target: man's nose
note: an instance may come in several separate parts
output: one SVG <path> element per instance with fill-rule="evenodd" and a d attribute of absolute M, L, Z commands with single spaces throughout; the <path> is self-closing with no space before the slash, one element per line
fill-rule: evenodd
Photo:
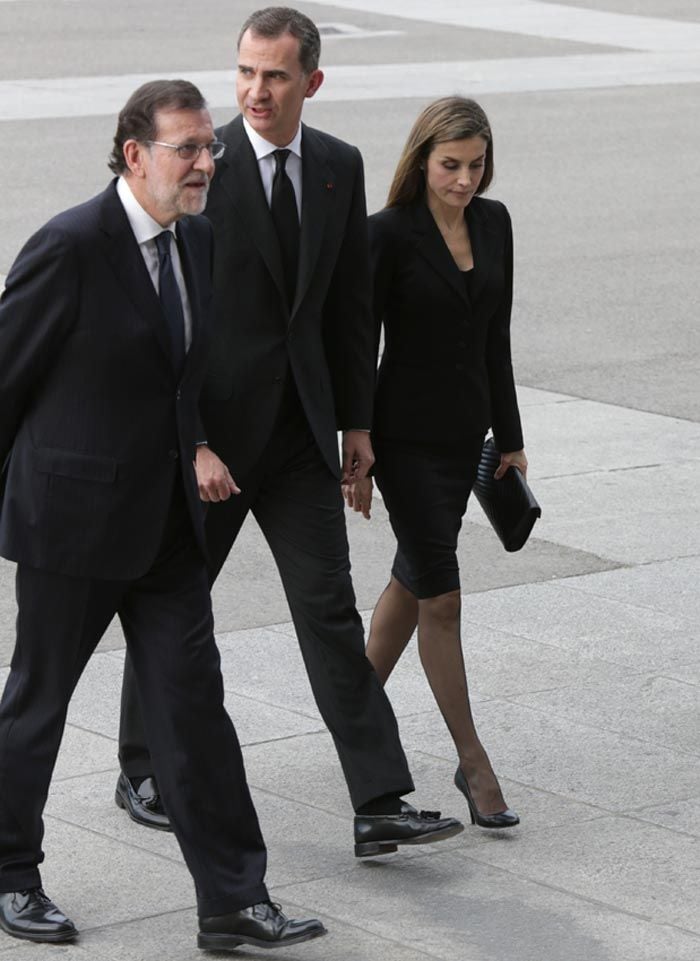
<path fill-rule="evenodd" d="M 207 149 L 202 149 L 194 164 L 194 168 L 204 172 L 209 176 L 213 174 L 215 167 L 215 163 L 212 157 L 211 152 Z"/>
<path fill-rule="evenodd" d="M 250 87 L 250 95 L 255 101 L 264 99 L 267 95 L 266 83 L 264 77 L 257 76 L 252 81 Z"/>

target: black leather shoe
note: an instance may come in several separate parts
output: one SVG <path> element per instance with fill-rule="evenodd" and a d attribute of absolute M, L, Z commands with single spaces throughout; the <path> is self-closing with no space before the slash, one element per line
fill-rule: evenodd
<path fill-rule="evenodd" d="M 74 925 L 48 897 L 40 887 L 14 892 L 0 893 L 0 928 L 12 937 L 38 942 L 63 942 L 76 939 L 78 932 Z"/>
<path fill-rule="evenodd" d="M 125 810 L 131 819 L 141 825 L 162 831 L 172 831 L 169 819 L 163 807 L 155 779 L 151 777 L 146 778 L 141 782 L 137 792 L 128 777 L 121 773 L 118 779 L 115 794 L 115 802 L 117 806 Z"/>
<path fill-rule="evenodd" d="M 513 811 L 507 808 L 503 811 L 492 814 L 482 814 L 477 808 L 471 794 L 467 780 L 459 766 L 454 777 L 455 786 L 465 795 L 470 813 L 471 823 L 487 829 L 502 829 L 517 826 L 520 822 L 519 816 Z"/>
<path fill-rule="evenodd" d="M 298 943 L 326 934 L 326 929 L 318 919 L 299 920 L 286 918 L 279 905 L 268 902 L 261 902 L 236 912 L 220 916 L 200 918 L 200 931 L 198 937 L 198 947 L 211 950 L 222 950 L 233 949 L 242 944 L 263 948 L 281 947 Z"/>
<path fill-rule="evenodd" d="M 363 857 L 380 855 L 396 852 L 398 845 L 432 843 L 453 837 L 464 830 L 463 824 L 455 818 L 440 818 L 440 812 L 418 811 L 406 802 L 402 802 L 401 813 L 389 815 L 356 815 L 354 821 L 355 857 Z"/>

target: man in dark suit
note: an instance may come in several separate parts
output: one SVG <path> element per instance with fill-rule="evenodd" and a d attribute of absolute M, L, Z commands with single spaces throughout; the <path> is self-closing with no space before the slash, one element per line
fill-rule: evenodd
<path fill-rule="evenodd" d="M 265 885 L 266 851 L 247 785 L 238 741 L 226 711 L 210 607 L 201 509 L 192 461 L 201 432 L 197 403 L 204 374 L 211 291 L 212 230 L 202 212 L 219 145 L 200 92 L 186 81 L 155 81 L 136 90 L 120 114 L 110 167 L 119 176 L 101 195 L 52 219 L 28 241 L 9 273 L 0 308 L 0 463 L 4 463 L 0 529 L 0 554 L 17 562 L 17 642 L 0 709 L 0 927 L 14 937 L 36 941 L 62 942 L 76 937 L 76 926 L 43 894 L 40 875 L 43 810 L 73 688 L 113 615 L 120 617 L 135 671 L 153 763 L 173 828 L 196 886 L 202 948 L 224 948 L 246 943 L 265 947 L 295 943 L 325 932 L 319 921 L 288 921 L 268 899 Z"/>
<path fill-rule="evenodd" d="M 458 820 L 417 812 L 400 798 L 413 787 L 391 706 L 365 654 L 363 632 L 351 582 L 336 431 L 343 430 L 343 478 L 362 478 L 373 463 L 370 435 L 376 362 L 375 335 L 370 313 L 366 215 L 362 161 L 358 149 L 300 123 L 304 100 L 315 95 L 324 78 L 318 67 L 321 38 L 310 18 L 288 8 L 272 7 L 254 13 L 243 26 L 238 41 L 237 99 L 241 114 L 216 133 L 227 147 L 217 167 L 205 212 L 213 224 L 216 241 L 214 266 L 215 316 L 214 347 L 201 409 L 208 444 L 197 448 L 197 472 L 201 497 L 210 504 L 205 525 L 213 579 L 218 574 L 249 510 L 253 512 L 278 565 L 316 702 L 334 739 L 355 811 L 355 853 L 359 856 L 394 852 L 398 844 L 440 840 L 463 830 Z M 122 772 L 117 793 L 133 818 L 145 822 L 135 783 L 124 783 L 151 774 L 127 673 L 122 718 Z"/>

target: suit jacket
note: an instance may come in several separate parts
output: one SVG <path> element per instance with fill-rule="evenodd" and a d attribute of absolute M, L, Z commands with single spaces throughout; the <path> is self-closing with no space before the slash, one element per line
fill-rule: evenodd
<path fill-rule="evenodd" d="M 290 311 L 287 301 L 279 244 L 259 173 L 257 161 L 239 116 L 216 132 L 227 148 L 218 162 L 205 213 L 215 228 L 214 291 L 214 327 L 210 370 L 203 397 L 202 413 L 209 444 L 227 463 L 238 479 L 256 463 L 270 436 L 278 414 L 286 375 L 291 371 L 312 432 L 330 470 L 339 475 L 337 429 L 370 428 L 376 360 L 371 310 L 363 168 L 359 151 L 337 139 L 303 125 L 302 140 L 302 204 L 299 265 L 295 301 Z"/>
<path fill-rule="evenodd" d="M 405 207 L 387 208 L 369 218 L 370 244 L 374 284 L 374 313 L 378 336 L 380 323 L 384 324 L 385 346 L 379 370 L 373 429 L 377 436 L 450 447 L 459 446 L 463 437 L 493 429 L 496 446 L 501 451 L 520 450 L 523 444 L 512 369 L 509 331 L 512 295 L 512 235 L 509 215 L 502 203 L 475 196 L 465 210 L 474 259 L 470 293 L 424 199 Z"/>
<path fill-rule="evenodd" d="M 170 359 L 166 319 L 113 182 L 101 195 L 52 219 L 27 242 L 9 273 L 0 308 L 0 464 L 4 462 L 4 491 L 0 508 L 0 554 L 12 560 L 65 574 L 122 580 L 142 576 L 153 563 L 162 536 L 177 474 L 183 477 L 189 508 L 202 546 L 201 511 L 192 465 L 195 443 L 201 432 L 197 403 L 206 367 L 205 329 L 211 293 L 211 227 L 204 217 L 183 219 L 177 226 L 180 253 L 193 315 L 193 339 L 181 377 L 177 379 Z"/>

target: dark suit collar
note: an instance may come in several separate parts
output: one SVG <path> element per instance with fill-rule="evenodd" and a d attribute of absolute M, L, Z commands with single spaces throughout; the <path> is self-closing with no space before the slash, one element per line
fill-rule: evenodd
<path fill-rule="evenodd" d="M 161 347 L 167 369 L 171 376 L 175 378 L 171 357 L 171 351 L 166 324 L 159 299 L 123 206 L 116 192 L 116 178 L 101 195 L 100 214 L 100 225 L 105 237 L 105 254 L 122 286 L 136 308 L 138 313 L 151 328 L 156 339 Z M 193 342 L 199 325 L 197 315 L 198 293 L 192 286 L 194 275 L 190 261 L 191 254 L 184 236 L 187 232 L 184 224 L 178 224 L 176 233 L 184 241 L 178 244 L 189 296 L 192 318 L 192 336 Z M 188 369 L 186 361 L 183 373 Z"/>
<path fill-rule="evenodd" d="M 302 206 L 300 248 L 300 258 L 294 311 L 298 307 L 306 292 L 313 276 L 324 238 L 327 219 L 333 207 L 335 193 L 335 175 L 331 165 L 327 146 L 314 130 L 302 124 Z"/>
<path fill-rule="evenodd" d="M 278 289 L 282 302 L 286 304 L 286 294 L 283 269 L 278 239 L 266 199 L 255 154 L 243 127 L 242 116 L 240 115 L 216 133 L 226 145 L 224 156 L 218 163 L 217 175 L 222 188 L 236 208 L 247 235 L 260 252 Z"/>
<path fill-rule="evenodd" d="M 286 305 L 286 298 L 283 269 L 278 240 L 263 188 L 256 157 L 239 116 L 216 133 L 227 146 L 218 173 L 222 187 L 238 210 L 248 235 L 261 254 L 279 291 L 281 300 Z M 312 279 L 322 244 L 327 217 L 333 205 L 335 178 L 329 159 L 327 147 L 315 131 L 302 124 L 302 209 L 300 235 L 300 252 L 295 301 L 290 315 L 292 319 L 302 300 Z"/>
<path fill-rule="evenodd" d="M 201 333 L 202 322 L 199 307 L 206 300 L 205 293 L 201 288 L 200 276 L 195 267 L 193 244 L 191 240 L 191 226 L 189 218 L 185 217 L 176 223 L 176 234 L 180 259 L 188 295 L 192 326 L 190 347 L 187 354 L 183 371 L 183 376 L 187 371 L 188 363 L 194 355 L 198 339 Z"/>
<path fill-rule="evenodd" d="M 495 262 L 496 254 L 498 247 L 498 233 L 488 215 L 488 206 L 478 197 L 474 197 L 468 206 L 466 212 L 467 223 L 474 262 L 474 270 L 471 283 L 471 297 L 473 305 L 477 302 L 490 271 Z"/>
<path fill-rule="evenodd" d="M 470 309 L 478 300 L 492 262 L 492 235 L 483 206 L 478 198 L 474 198 L 466 209 L 466 217 L 474 263 L 470 287 L 471 295 L 468 295 L 463 273 L 456 264 L 424 199 L 420 199 L 407 208 L 415 243 L 419 252 L 455 291 Z"/>

